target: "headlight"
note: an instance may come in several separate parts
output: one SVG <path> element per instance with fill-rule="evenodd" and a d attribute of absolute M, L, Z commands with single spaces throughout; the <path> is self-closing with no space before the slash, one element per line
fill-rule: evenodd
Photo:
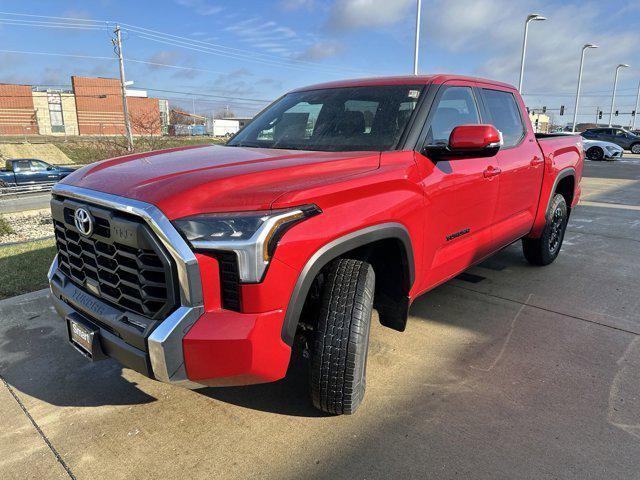
<path fill-rule="evenodd" d="M 279 240 L 289 228 L 306 218 L 320 213 L 320 209 L 313 204 L 300 207 L 278 210 L 211 214 L 207 214 L 183 218 L 173 222 L 176 227 L 189 242 L 194 250 L 225 251 L 231 251 L 236 253 L 238 261 L 240 280 L 246 283 L 255 283 L 261 281 Z"/>

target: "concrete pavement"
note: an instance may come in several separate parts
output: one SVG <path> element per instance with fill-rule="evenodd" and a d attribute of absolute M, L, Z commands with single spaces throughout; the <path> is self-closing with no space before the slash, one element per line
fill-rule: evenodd
<path fill-rule="evenodd" d="M 5 478 L 218 478 L 507 478 L 640 478 L 640 461 L 640 211 L 629 207 L 640 206 L 640 164 L 587 162 L 585 173 L 585 204 L 574 212 L 560 257 L 553 265 L 538 269 L 525 263 L 517 243 L 469 272 L 466 280 L 455 279 L 414 302 L 407 331 L 401 334 L 374 324 L 369 355 L 367 396 L 356 416 L 326 417 L 314 410 L 307 397 L 305 365 L 297 358 L 285 380 L 269 385 L 189 391 L 151 381 L 110 361 L 90 364 L 65 343 L 64 324 L 54 314 L 45 293 L 0 302 L 0 376 L 0 413 L 4 427 L 0 433 L 0 477 Z"/>

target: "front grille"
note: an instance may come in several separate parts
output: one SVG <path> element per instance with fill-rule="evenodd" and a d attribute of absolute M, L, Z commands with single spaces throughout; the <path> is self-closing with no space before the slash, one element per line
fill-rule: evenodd
<path fill-rule="evenodd" d="M 120 212 L 78 202 L 74 200 L 57 197 L 52 200 L 52 210 L 60 271 L 76 285 L 107 302 L 142 316 L 152 319 L 164 318 L 176 306 L 176 296 L 172 261 L 145 223 L 137 217 Z M 80 234 L 74 224 L 74 212 L 81 206 L 90 212 L 93 222 L 93 233 L 87 237 Z"/>

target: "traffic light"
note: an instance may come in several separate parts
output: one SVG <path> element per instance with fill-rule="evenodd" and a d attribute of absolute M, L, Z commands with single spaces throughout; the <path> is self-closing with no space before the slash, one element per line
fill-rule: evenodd
<path fill-rule="evenodd" d="M 603 113 L 604 112 L 600 111 L 598 113 L 598 119 L 602 119 L 603 115 Z"/>
<path fill-rule="evenodd" d="M 619 114 L 619 112 L 617 109 L 615 112 L 615 113 L 616 118 Z"/>
<path fill-rule="evenodd" d="M 560 116 L 563 116 L 564 114 L 564 109 L 565 109 L 564 105 L 561 105 L 560 110 Z"/>
<path fill-rule="evenodd" d="M 546 113 L 547 107 L 545 106 L 542 107 L 542 112 L 543 114 Z"/>

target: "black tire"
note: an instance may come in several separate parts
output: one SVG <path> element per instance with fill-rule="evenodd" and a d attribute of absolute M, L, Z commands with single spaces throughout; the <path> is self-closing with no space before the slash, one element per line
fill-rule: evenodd
<path fill-rule="evenodd" d="M 8 184 L 4 181 L 0 180 L 0 188 L 4 188 L 8 187 Z"/>
<path fill-rule="evenodd" d="M 633 154 L 640 154 L 640 143 L 633 143 L 635 144 L 631 145 L 630 149 Z"/>
<path fill-rule="evenodd" d="M 596 161 L 602 161 L 604 158 L 604 152 L 602 148 L 601 147 L 593 146 L 595 147 L 591 147 L 586 151 L 586 155 L 589 160 Z"/>
<path fill-rule="evenodd" d="M 351 259 L 337 259 L 331 265 L 322 291 L 320 312 L 311 361 L 310 376 L 311 395 L 314 406 L 323 411 L 334 415 L 353 414 L 363 400 L 366 386 L 366 365 L 375 286 L 375 275 L 371 265 L 363 261 Z"/>
<path fill-rule="evenodd" d="M 566 230 L 568 219 L 568 209 L 566 199 L 560 194 L 555 194 L 551 203 L 547 216 L 546 225 L 540 238 L 533 239 L 529 238 L 523 238 L 522 243 L 524 256 L 531 265 L 544 266 L 551 264 L 557 257 L 560 251 Z"/>

